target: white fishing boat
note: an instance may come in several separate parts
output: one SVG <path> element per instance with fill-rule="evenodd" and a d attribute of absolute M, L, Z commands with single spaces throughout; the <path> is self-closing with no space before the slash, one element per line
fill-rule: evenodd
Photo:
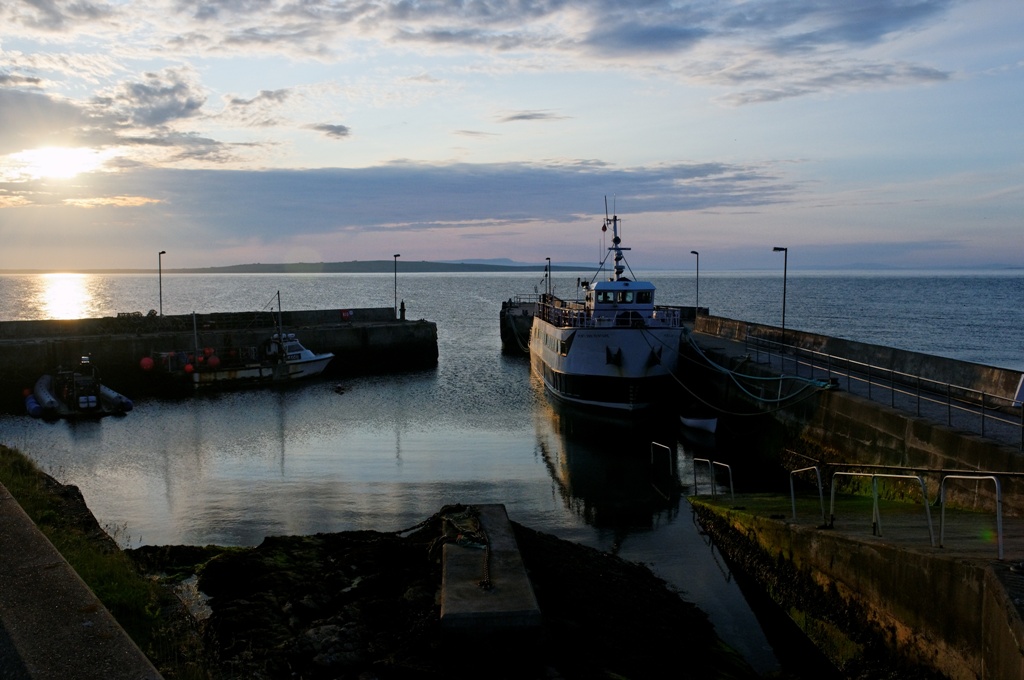
<path fill-rule="evenodd" d="M 277 331 L 258 346 L 200 347 L 198 331 L 194 329 L 195 347 L 192 351 L 160 352 L 152 357 L 147 369 L 182 377 L 196 388 L 230 388 L 254 385 L 287 383 L 320 375 L 334 358 L 333 352 L 317 353 L 304 346 L 293 333 L 284 333 L 281 321 L 280 296 L 277 292 L 278 308 Z"/>
<path fill-rule="evenodd" d="M 532 368 L 542 377 L 547 389 L 557 397 L 576 404 L 629 411 L 643 409 L 663 402 L 663 398 L 674 382 L 683 327 L 682 307 L 655 305 L 655 287 L 651 282 L 635 280 L 625 275 L 624 251 L 619 234 L 620 221 L 617 215 L 606 216 L 602 230 L 612 229 L 612 243 L 604 259 L 613 256 L 612 276 L 606 280 L 581 282 L 585 299 L 568 300 L 558 297 L 551 289 L 549 271 L 547 292 L 532 297 L 520 296 L 506 304 L 506 319 L 522 318 L 522 309 L 533 309 L 529 343 Z M 595 279 L 605 270 L 603 262 Z"/>

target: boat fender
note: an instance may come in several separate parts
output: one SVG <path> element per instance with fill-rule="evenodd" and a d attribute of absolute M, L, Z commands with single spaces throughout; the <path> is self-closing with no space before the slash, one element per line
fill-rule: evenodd
<path fill-rule="evenodd" d="M 25 397 L 25 403 L 27 412 L 31 417 L 38 418 L 43 415 L 43 408 L 32 394 L 30 394 Z"/>

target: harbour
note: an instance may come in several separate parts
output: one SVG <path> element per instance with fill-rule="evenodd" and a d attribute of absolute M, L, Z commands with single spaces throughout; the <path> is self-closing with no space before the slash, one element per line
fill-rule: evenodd
<path fill-rule="evenodd" d="M 3 418 L 5 439 L 81 488 L 103 523 L 128 526 L 123 536 L 133 544 L 180 543 L 254 545 L 270 534 L 298 534 L 355 527 L 406 526 L 443 499 L 506 503 L 511 517 L 524 523 L 632 559 L 648 562 L 714 615 L 716 628 L 767 673 L 779 663 L 748 609 L 727 604 L 737 593 L 699 538 L 686 536 L 691 520 L 684 498 L 655 502 L 607 481 L 639 476 L 654 437 L 670 444 L 678 464 L 675 474 L 686 496 L 695 461 L 710 452 L 679 437 L 677 418 L 653 418 L 615 438 L 615 452 L 607 451 L 610 440 L 594 441 L 595 424 L 550 403 L 523 359 L 501 354 L 496 317 L 500 301 L 537 278 L 523 276 L 519 281 L 465 276 L 445 283 L 459 288 L 438 309 L 423 309 L 419 303 L 436 295 L 436 277 L 418 277 L 403 296 L 418 318 L 461 319 L 469 328 L 439 322 L 437 367 L 385 377 L 361 376 L 339 381 L 318 381 L 297 389 L 222 394 L 185 400 L 148 399 L 126 418 L 73 428 L 49 426 L 18 415 Z M 740 458 L 751 442 L 726 429 L 716 438 L 713 458 Z M 686 277 L 664 277 L 673 300 L 691 300 L 694 292 Z M 381 308 L 390 303 L 390 279 L 365 278 L 380 287 Z M 717 310 L 713 286 L 702 281 L 702 302 Z M 442 312 L 481 297 L 467 313 Z M 766 286 L 752 281 L 754 292 Z"/>

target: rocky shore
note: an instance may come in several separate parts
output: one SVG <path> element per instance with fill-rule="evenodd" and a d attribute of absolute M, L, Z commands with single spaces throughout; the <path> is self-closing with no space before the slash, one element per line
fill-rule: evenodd
<path fill-rule="evenodd" d="M 398 533 L 359 531 L 309 536 L 270 537 L 257 547 L 244 549 L 180 546 L 145 546 L 128 552 L 143 571 L 179 588 L 204 595 L 189 618 L 195 644 L 187 646 L 197 678 L 323 678 L 356 679 L 514 678 L 521 679 L 661 678 L 670 675 L 700 678 L 758 678 L 745 661 L 720 641 L 704 613 L 679 597 L 645 567 L 514 524 L 514 533 L 542 612 L 543 626 L 534 636 L 447 636 L 439 624 L 440 554 L 444 509 L 412 530 Z"/>

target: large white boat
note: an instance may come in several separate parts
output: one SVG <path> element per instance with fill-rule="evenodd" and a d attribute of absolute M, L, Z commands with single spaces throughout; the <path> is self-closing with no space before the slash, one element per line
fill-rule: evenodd
<path fill-rule="evenodd" d="M 655 287 L 651 282 L 633 280 L 625 275 L 624 251 L 619 234 L 619 217 L 605 217 L 604 229 L 612 230 L 612 243 L 605 258 L 613 256 L 612 276 L 606 280 L 582 282 L 585 300 L 563 300 L 550 291 L 532 297 L 522 296 L 507 303 L 503 318 L 510 324 L 523 318 L 523 310 L 529 310 L 533 320 L 528 342 L 532 368 L 542 377 L 548 390 L 559 398 L 578 404 L 624 410 L 639 410 L 664 402 L 663 398 L 674 383 L 683 326 L 682 307 L 655 305 Z"/>

